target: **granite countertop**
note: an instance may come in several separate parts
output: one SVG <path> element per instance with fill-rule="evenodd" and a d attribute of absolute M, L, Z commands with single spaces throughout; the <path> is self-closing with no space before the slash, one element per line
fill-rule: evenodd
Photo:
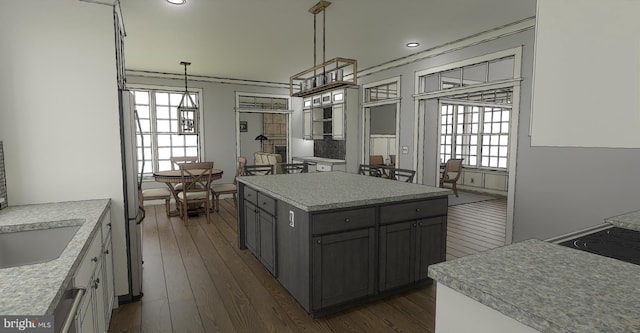
<path fill-rule="evenodd" d="M 545 332 L 640 332 L 640 266 L 539 240 L 529 240 L 435 265 L 429 266 L 429 276 L 439 283 L 451 288 L 530 327 Z"/>
<path fill-rule="evenodd" d="M 452 192 L 451 190 L 428 186 L 338 171 L 331 172 L 318 172 L 294 174 L 282 174 L 263 176 L 246 176 L 238 177 L 238 181 L 257 189 L 277 199 L 285 201 L 296 207 L 308 212 L 383 203 L 442 196 L 446 196 Z"/>
<path fill-rule="evenodd" d="M 39 315 L 52 314 L 60 299 L 66 285 L 72 279 L 72 275 L 79 265 L 81 256 L 87 251 L 89 245 L 87 241 L 98 231 L 99 222 L 102 216 L 109 210 L 110 199 L 92 200 L 19 206 L 10 206 L 0 211 L 0 233 L 39 229 L 47 229 L 57 227 L 73 225 L 82 225 L 58 258 L 47 262 L 0 269 L 0 315 Z"/>
<path fill-rule="evenodd" d="M 640 210 L 635 211 L 608 218 L 605 219 L 605 222 L 609 223 L 615 226 L 627 229 L 635 230 L 640 231 Z"/>
<path fill-rule="evenodd" d="M 292 157 L 293 160 L 299 160 L 307 162 L 317 163 L 328 164 L 346 164 L 345 160 L 337 159 L 333 159 L 320 157 L 310 156 L 303 156 L 301 157 Z"/>

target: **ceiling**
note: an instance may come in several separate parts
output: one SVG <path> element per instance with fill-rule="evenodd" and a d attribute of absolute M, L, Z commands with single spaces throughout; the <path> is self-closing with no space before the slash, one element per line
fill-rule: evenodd
<path fill-rule="evenodd" d="M 188 70 L 189 74 L 236 79 L 288 83 L 290 76 L 313 66 L 313 15 L 307 11 L 319 0 L 186 0 L 186 5 L 176 6 L 162 0 L 120 0 L 126 35 L 125 42 L 126 69 L 181 74 L 184 70 L 179 61 L 188 61 L 192 63 Z M 535 16 L 536 0 L 334 0 L 326 10 L 326 60 L 341 57 L 357 59 L 360 70 L 416 53 L 507 24 Z M 318 50 L 318 63 L 322 62 L 322 13 L 317 16 Z M 411 41 L 422 43 L 418 48 L 407 48 L 405 44 Z"/>

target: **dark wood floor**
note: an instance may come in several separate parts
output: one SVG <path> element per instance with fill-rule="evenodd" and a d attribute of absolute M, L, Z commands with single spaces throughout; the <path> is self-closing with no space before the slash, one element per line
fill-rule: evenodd
<path fill-rule="evenodd" d="M 162 205 L 149 207 L 147 217 L 143 224 L 143 244 L 144 266 L 143 284 L 144 296 L 141 301 L 122 305 L 114 311 L 109 332 L 346 332 L 433 332 L 435 316 L 435 286 L 430 286 L 324 318 L 312 319 L 247 250 L 237 249 L 236 214 L 232 200 L 221 200 L 220 213 L 212 214 L 212 224 L 206 224 L 203 216 L 192 218 L 187 227 L 176 217 L 168 218 Z M 506 198 L 448 207 L 447 261 L 456 258 L 504 245 L 506 210 Z"/>

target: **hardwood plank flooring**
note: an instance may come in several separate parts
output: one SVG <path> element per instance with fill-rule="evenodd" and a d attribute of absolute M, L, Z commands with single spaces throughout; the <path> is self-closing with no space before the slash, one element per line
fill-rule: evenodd
<path fill-rule="evenodd" d="M 435 286 L 424 287 L 333 315 L 316 319 L 310 317 L 291 295 L 272 277 L 248 250 L 240 250 L 237 246 L 237 224 L 236 209 L 231 199 L 223 199 L 219 213 L 212 213 L 212 223 L 207 224 L 204 216 L 191 217 L 187 226 L 177 217 L 167 217 L 163 205 L 147 207 L 147 217 L 143 223 L 143 286 L 144 296 L 141 301 L 122 305 L 114 311 L 109 332 L 433 332 L 435 325 Z M 503 245 L 506 214 L 506 200 L 500 199 L 449 207 L 447 246 L 447 260 Z"/>
<path fill-rule="evenodd" d="M 446 259 L 450 260 L 484 251 L 505 245 L 506 219 L 506 198 L 500 198 L 498 199 L 490 200 L 460 205 L 450 206 L 448 210 L 447 224 L 447 248 Z"/>

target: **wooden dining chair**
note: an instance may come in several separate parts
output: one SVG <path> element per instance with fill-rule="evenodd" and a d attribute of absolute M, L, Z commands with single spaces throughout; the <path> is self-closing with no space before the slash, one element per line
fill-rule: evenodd
<path fill-rule="evenodd" d="M 237 177 L 243 175 L 243 171 L 246 164 L 246 157 L 240 156 L 237 159 L 238 164 L 236 170 L 236 174 L 234 178 L 232 183 L 228 183 L 212 184 L 211 189 L 213 195 L 215 200 L 214 207 L 216 212 L 219 212 L 219 206 L 220 208 L 219 199 L 220 195 L 227 194 L 231 194 L 233 198 L 234 204 L 237 207 Z"/>
<path fill-rule="evenodd" d="M 369 164 L 372 165 L 384 165 L 384 159 L 382 155 L 370 155 L 370 159 Z"/>
<path fill-rule="evenodd" d="M 457 186 L 456 187 L 457 182 L 461 175 L 462 163 L 463 159 L 449 159 L 446 163 L 445 167 L 440 178 L 439 185 L 440 187 L 444 187 L 444 183 L 451 184 L 455 195 L 458 197 Z"/>
<path fill-rule="evenodd" d="M 392 168 L 394 169 L 389 169 L 389 176 L 388 178 L 390 179 L 412 183 L 415 175 L 415 171 L 413 170 L 408 169 Z"/>
<path fill-rule="evenodd" d="M 371 176 L 376 177 L 382 177 L 382 170 L 374 165 L 372 165 L 360 164 L 359 167 L 358 174 Z"/>
<path fill-rule="evenodd" d="M 303 173 L 308 173 L 308 164 L 304 163 L 281 163 L 280 165 L 284 174 Z"/>
<path fill-rule="evenodd" d="M 182 164 L 187 163 L 194 163 L 198 161 L 198 157 L 196 156 L 188 156 L 184 157 L 170 157 L 171 165 L 172 170 L 179 170 L 179 166 Z"/>
<path fill-rule="evenodd" d="M 274 174 L 275 170 L 275 165 L 245 165 L 244 170 L 244 175 L 248 176 L 261 175 L 270 175 Z"/>
<path fill-rule="evenodd" d="M 198 162 L 198 157 L 196 156 L 188 156 L 184 157 L 170 157 L 171 167 L 172 170 L 179 170 L 179 166 L 183 164 L 189 163 L 193 163 Z M 178 192 L 182 191 L 182 187 L 183 185 L 182 183 L 178 183 L 173 185 L 176 192 Z"/>
<path fill-rule="evenodd" d="M 188 207 L 193 204 L 198 205 L 205 204 L 205 212 L 207 223 L 211 222 L 210 218 L 211 190 L 210 192 L 213 170 L 213 162 L 197 162 L 195 163 L 185 163 L 179 165 L 182 183 L 182 191 L 177 194 L 178 203 L 185 225 L 188 224 Z"/>

